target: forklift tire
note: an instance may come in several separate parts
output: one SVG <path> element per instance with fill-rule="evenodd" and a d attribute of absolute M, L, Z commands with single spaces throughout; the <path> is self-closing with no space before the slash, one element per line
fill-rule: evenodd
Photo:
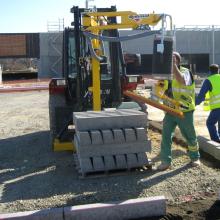
<path fill-rule="evenodd" d="M 59 107 L 64 107 L 66 104 L 65 100 L 65 96 L 62 94 L 50 94 L 49 97 L 49 116 L 50 134 L 50 141 L 49 143 L 53 150 L 54 139 L 56 138 L 57 134 L 56 114 L 56 108 Z"/>

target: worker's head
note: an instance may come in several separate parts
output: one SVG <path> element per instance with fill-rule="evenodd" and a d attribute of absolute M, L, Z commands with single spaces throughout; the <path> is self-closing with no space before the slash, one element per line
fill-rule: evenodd
<path fill-rule="evenodd" d="M 213 74 L 219 73 L 219 65 L 217 64 L 211 64 L 209 67 L 210 73 Z"/>
<path fill-rule="evenodd" d="M 173 52 L 173 59 L 177 60 L 176 61 L 176 64 L 179 66 L 181 62 L 181 56 L 178 52 L 174 51 L 176 52 Z"/>

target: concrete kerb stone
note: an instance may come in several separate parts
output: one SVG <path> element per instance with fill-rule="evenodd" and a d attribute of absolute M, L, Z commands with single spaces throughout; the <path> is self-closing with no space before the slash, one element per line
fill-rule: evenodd
<path fill-rule="evenodd" d="M 113 133 L 112 130 L 102 130 L 102 133 L 104 144 L 110 144 L 114 143 Z"/>
<path fill-rule="evenodd" d="M 102 145 L 103 143 L 102 135 L 100 131 L 98 130 L 92 130 L 91 132 L 90 130 L 91 136 L 92 145 Z"/>
<path fill-rule="evenodd" d="M 212 156 L 218 160 L 220 160 L 220 143 L 215 142 L 206 138 L 202 136 L 198 136 L 198 140 L 200 148 L 200 149 L 206 153 L 207 153 Z"/>
<path fill-rule="evenodd" d="M 51 208 L 53 209 L 48 209 L 31 211 L 12 213 L 0 214 L 0 220 L 61 220 L 63 219 L 64 209 L 62 208 Z"/>
<path fill-rule="evenodd" d="M 114 142 L 117 144 L 120 144 L 125 142 L 125 137 L 122 129 L 113 129 Z"/>
<path fill-rule="evenodd" d="M 143 141 L 147 140 L 147 138 L 145 128 L 141 127 L 137 128 L 135 128 L 135 131 L 137 136 L 137 140 L 139 141 Z"/>
<path fill-rule="evenodd" d="M 166 200 L 164 196 L 154 196 L 156 197 L 141 198 L 128 200 L 120 202 L 104 203 L 89 204 L 69 207 L 48 209 L 31 211 L 12 213 L 0 214 L 0 219 L 3 220 L 95 220 L 99 219 L 106 220 L 120 220 L 146 217 L 161 216 L 166 214 Z"/>
<path fill-rule="evenodd" d="M 95 145 L 81 146 L 80 147 L 80 143 L 76 140 L 74 140 L 74 144 L 75 144 L 77 150 L 77 154 L 81 157 L 88 157 L 105 156 L 110 155 L 125 154 L 132 153 L 147 152 L 151 152 L 151 141 L 134 142 L 118 144 Z"/>
<path fill-rule="evenodd" d="M 65 220 L 95 220 L 99 219 L 106 220 L 120 220 L 136 218 L 150 217 L 157 216 L 161 216 L 166 214 L 166 200 L 164 196 L 155 196 L 157 197 L 142 198 L 127 200 L 122 202 L 104 203 L 106 204 L 100 203 L 76 206 L 64 208 L 64 214 Z"/>
<path fill-rule="evenodd" d="M 77 131 L 98 130 L 103 129 L 101 130 L 105 130 L 115 128 L 115 129 L 120 128 L 118 129 L 133 127 L 146 127 L 147 123 L 147 117 L 145 113 L 135 110 L 129 110 L 125 109 L 127 110 L 104 111 L 98 112 L 74 112 L 73 115 L 73 120 Z"/>
<path fill-rule="evenodd" d="M 124 129 L 126 142 L 132 142 L 136 141 L 136 137 L 135 130 L 131 128 L 126 128 Z"/>

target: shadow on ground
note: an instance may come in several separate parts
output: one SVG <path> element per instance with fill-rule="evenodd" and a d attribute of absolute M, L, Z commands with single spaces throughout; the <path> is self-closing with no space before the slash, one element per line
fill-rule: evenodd
<path fill-rule="evenodd" d="M 0 141 L 0 156 L 1 166 L 0 164 L 1 174 L 0 181 L 3 186 L 3 191 L 1 197 L 1 202 L 4 203 L 12 202 L 18 200 L 40 199 L 67 194 L 69 195 L 65 201 L 65 205 L 70 205 L 100 202 L 117 201 L 135 198 L 143 192 L 143 190 L 149 188 L 154 185 L 159 183 L 169 177 L 174 176 L 188 168 L 188 165 L 182 167 L 164 174 L 159 174 L 154 171 L 148 170 L 141 173 L 139 172 L 128 172 L 122 175 L 104 176 L 97 178 L 90 178 L 80 179 L 74 165 L 73 156 L 71 152 L 53 152 L 49 145 L 49 131 L 42 131 L 1 140 Z"/>

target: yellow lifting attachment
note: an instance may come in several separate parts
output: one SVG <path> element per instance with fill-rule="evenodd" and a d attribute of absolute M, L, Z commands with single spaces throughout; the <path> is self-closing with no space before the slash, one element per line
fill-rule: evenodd
<path fill-rule="evenodd" d="M 136 101 L 146 103 L 152 106 L 165 111 L 180 118 L 182 118 L 185 116 L 184 115 L 181 109 L 181 103 L 167 96 L 164 92 L 168 90 L 168 85 L 169 81 L 167 80 L 158 80 L 156 84 L 153 86 L 153 90 L 150 97 L 149 98 L 142 95 L 138 94 L 138 90 L 135 92 L 125 91 L 124 94 L 125 95 L 131 98 Z"/>
<path fill-rule="evenodd" d="M 172 29 L 172 19 L 170 15 L 162 14 L 154 14 L 156 13 L 148 14 L 137 14 L 136 12 L 128 11 L 120 11 L 116 12 L 84 12 L 82 16 L 82 23 L 84 32 L 89 32 L 97 38 L 88 38 L 91 42 L 92 47 L 95 53 L 96 54 L 92 58 L 92 86 L 90 89 L 93 95 L 93 111 L 101 111 L 100 76 L 100 62 L 95 56 L 99 56 L 103 55 L 101 48 L 102 41 L 99 38 L 104 30 L 126 29 L 131 28 L 129 29 L 134 29 L 142 25 L 149 25 L 153 26 L 157 25 L 162 20 L 162 29 L 163 31 L 166 21 L 166 17 L 169 17 L 170 21 L 170 29 Z M 113 17 L 117 17 L 120 22 L 115 24 L 110 22 L 109 18 Z"/>

